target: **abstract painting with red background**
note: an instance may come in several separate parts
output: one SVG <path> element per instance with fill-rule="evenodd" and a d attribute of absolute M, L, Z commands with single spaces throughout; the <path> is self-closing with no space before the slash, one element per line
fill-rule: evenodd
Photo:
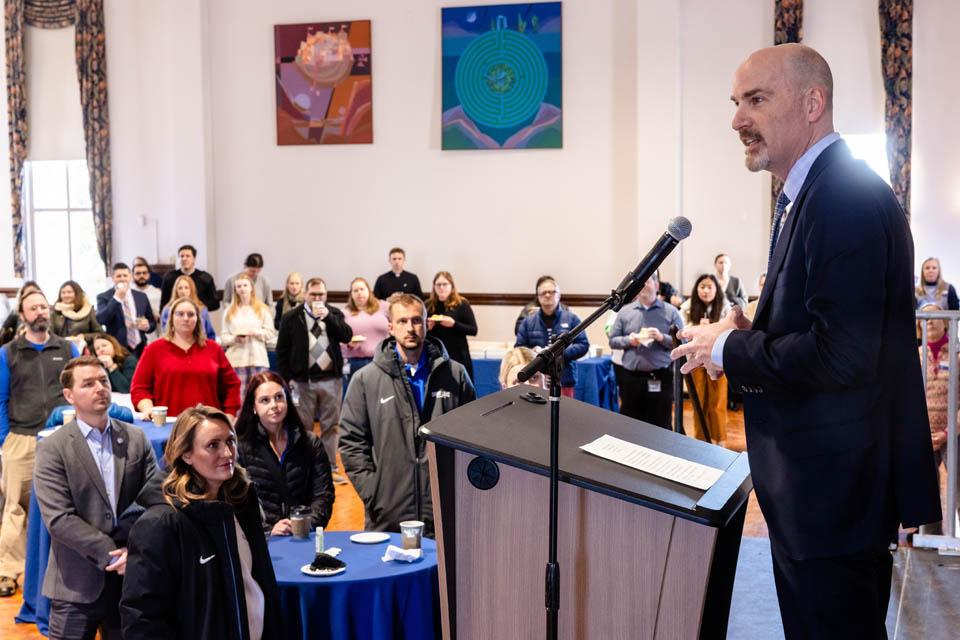
<path fill-rule="evenodd" d="M 275 26 L 275 71 L 277 95 L 277 145 L 290 145 L 373 143 L 371 48 L 371 20 L 349 21 Z"/>

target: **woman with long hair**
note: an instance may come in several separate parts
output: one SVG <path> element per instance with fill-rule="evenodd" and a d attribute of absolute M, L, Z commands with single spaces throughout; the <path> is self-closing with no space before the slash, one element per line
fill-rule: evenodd
<path fill-rule="evenodd" d="M 719 282 L 713 274 L 703 274 L 697 278 L 692 290 L 690 298 L 682 304 L 680 309 L 686 326 L 715 323 L 725 316 L 730 308 Z M 702 408 L 711 439 L 716 444 L 725 445 L 726 439 L 727 405 L 727 381 L 725 375 L 714 381 L 702 367 L 690 372 Z M 698 412 L 694 410 L 694 435 L 697 439 L 706 440 L 705 428 Z"/>
<path fill-rule="evenodd" d="M 430 295 L 426 302 L 428 317 L 428 333 L 442 342 L 446 348 L 451 359 L 463 364 L 472 380 L 474 376 L 467 336 L 476 336 L 478 332 L 477 322 L 468 300 L 459 294 L 452 276 L 449 271 L 440 271 L 435 275 Z"/>
<path fill-rule="evenodd" d="M 311 432 L 305 429 L 293 405 L 289 387 L 279 375 L 271 371 L 264 371 L 253 376 L 248 384 L 246 395 L 235 425 L 238 436 L 240 461 L 256 486 L 263 511 L 265 528 L 272 535 L 291 535 L 291 508 L 301 505 L 307 508 L 305 515 L 311 530 L 318 526 L 326 526 L 331 516 L 335 497 L 330 462 L 321 441 Z"/>
<path fill-rule="evenodd" d="M 303 303 L 304 299 L 303 283 L 302 278 L 299 272 L 290 272 L 286 278 L 283 293 L 276 302 L 274 318 L 274 323 L 275 329 L 279 330 L 281 320 L 284 314 Z"/>
<path fill-rule="evenodd" d="M 129 534 L 127 565 L 120 606 L 123 635 L 127 640 L 150 638 L 228 638 L 232 640 L 285 638 L 278 587 L 261 524 L 260 511 L 256 490 L 243 469 L 237 465 L 237 439 L 228 416 L 213 407 L 198 406 L 184 410 L 175 423 L 163 457 L 169 472 L 161 487 L 162 496 L 139 518 Z"/>
<path fill-rule="evenodd" d="M 98 333 L 93 335 L 93 351 L 108 373 L 111 385 L 112 391 L 120 393 L 129 393 L 132 381 L 138 362 L 137 358 L 121 345 L 112 335 L 104 333 Z"/>
<path fill-rule="evenodd" d="M 258 298 L 253 281 L 247 274 L 242 273 L 235 276 L 233 281 L 234 293 L 232 300 L 223 317 L 221 343 L 241 382 L 241 397 L 243 397 L 246 384 L 255 375 L 269 368 L 268 349 L 275 348 L 277 335 L 270 309 Z"/>
<path fill-rule="evenodd" d="M 96 310 L 87 297 L 81 286 L 73 280 L 68 280 L 61 285 L 57 299 L 50 311 L 50 330 L 53 334 L 69 339 L 77 345 L 81 352 L 88 347 L 94 335 L 104 330 L 96 318 Z"/>
<path fill-rule="evenodd" d="M 195 282 L 190 276 L 180 276 L 174 281 L 173 294 L 171 300 L 161 312 L 160 327 L 159 332 L 161 336 L 166 332 L 172 305 L 177 299 L 184 298 L 188 298 L 192 300 L 200 311 L 200 316 L 199 320 L 207 338 L 211 340 L 216 340 L 217 336 L 211 321 L 208 310 L 199 298 Z"/>
<path fill-rule="evenodd" d="M 924 305 L 929 304 L 937 305 L 940 309 L 951 310 L 960 310 L 960 303 L 954 286 L 943 279 L 939 258 L 929 257 L 922 263 L 920 279 L 915 289 L 915 302 L 918 309 Z"/>
<path fill-rule="evenodd" d="M 368 283 L 363 277 L 355 277 L 351 283 L 349 299 L 344 310 L 344 320 L 353 330 L 353 336 L 349 343 L 341 345 L 341 351 L 349 366 L 346 383 L 348 385 L 354 374 L 372 361 L 379 344 L 389 336 L 389 322 L 387 312 L 387 303 L 376 298 L 371 291 Z"/>
<path fill-rule="evenodd" d="M 207 339 L 200 327 L 200 307 L 191 298 L 178 298 L 168 305 L 171 318 L 162 337 L 145 347 L 131 384 L 131 399 L 138 411 L 149 414 L 154 406 L 167 406 L 168 416 L 176 416 L 182 411 L 199 403 L 214 406 L 231 415 L 235 415 L 240 407 L 240 381 L 222 349 L 215 341 Z"/>

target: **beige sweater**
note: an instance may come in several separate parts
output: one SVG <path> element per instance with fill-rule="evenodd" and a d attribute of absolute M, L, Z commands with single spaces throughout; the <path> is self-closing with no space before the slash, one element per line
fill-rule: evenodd
<path fill-rule="evenodd" d="M 229 361 L 234 368 L 254 366 L 269 367 L 267 349 L 275 347 L 277 336 L 272 317 L 265 308 L 258 315 L 251 306 L 240 306 L 230 318 L 224 311 L 220 340 Z M 249 338 L 241 344 L 237 339 L 240 335 L 245 335 Z"/>

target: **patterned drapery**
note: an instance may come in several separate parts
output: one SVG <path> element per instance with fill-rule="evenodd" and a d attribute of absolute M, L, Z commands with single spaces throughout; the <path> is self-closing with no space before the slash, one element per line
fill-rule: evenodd
<path fill-rule="evenodd" d="M 18 278 L 24 275 L 24 255 L 22 205 L 23 166 L 27 156 L 29 133 L 24 60 L 24 25 L 44 28 L 62 28 L 76 24 L 76 53 L 83 117 L 92 206 L 99 252 L 108 270 L 111 264 L 112 216 L 105 52 L 103 0 L 5 0 L 5 32 L 11 184 L 11 212 L 12 216 L 14 272 Z"/>
<path fill-rule="evenodd" d="M 103 0 L 77 0 L 76 45 L 76 55 L 86 148 L 86 156 L 90 179 L 91 204 L 99 253 L 109 274 L 112 263 L 112 210 L 110 146 Z"/>
<path fill-rule="evenodd" d="M 774 45 L 789 43 L 797 43 L 802 40 L 803 32 L 802 26 L 803 20 L 803 0 L 775 0 L 774 33 Z M 771 188 L 770 215 L 772 220 L 776 206 L 776 202 L 783 186 L 783 181 L 771 174 Z"/>
<path fill-rule="evenodd" d="M 912 111 L 912 28 L 913 0 L 879 0 L 882 67 L 885 91 L 885 128 L 889 169 L 893 191 L 910 219 L 911 163 Z"/>

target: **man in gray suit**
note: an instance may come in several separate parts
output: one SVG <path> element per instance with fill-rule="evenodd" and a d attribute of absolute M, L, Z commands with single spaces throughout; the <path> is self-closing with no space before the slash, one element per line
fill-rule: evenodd
<path fill-rule="evenodd" d="M 107 413 L 111 400 L 111 390 L 107 373 L 95 356 L 82 356 L 68 362 L 60 376 L 64 396 L 75 408 L 77 418 L 38 443 L 34 476 L 34 489 L 43 520 L 50 532 L 51 550 L 41 593 L 52 600 L 48 633 L 51 639 L 93 639 L 99 627 L 104 639 L 121 638 L 118 607 L 127 557 L 126 542 L 129 531 L 146 506 L 159 497 L 159 476 L 154 452 L 143 431 L 123 422 L 110 419 Z"/>

